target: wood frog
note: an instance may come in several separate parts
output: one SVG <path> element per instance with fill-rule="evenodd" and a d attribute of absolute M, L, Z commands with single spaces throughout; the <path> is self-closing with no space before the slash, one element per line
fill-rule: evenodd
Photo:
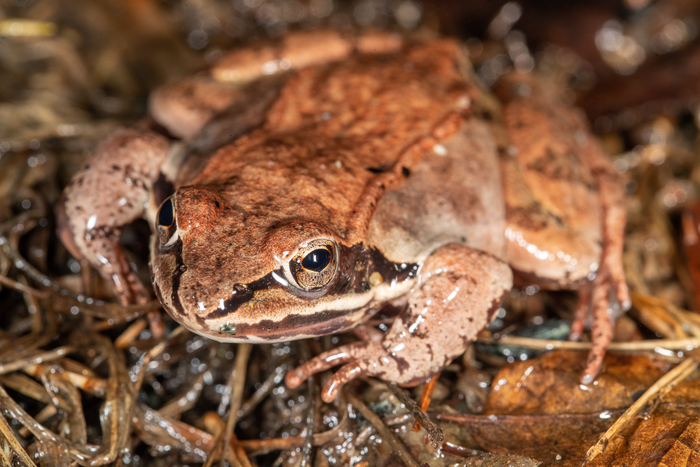
<path fill-rule="evenodd" d="M 217 341 L 267 343 L 320 336 L 356 328 L 388 304 L 403 310 L 386 333 L 367 327 L 360 341 L 317 356 L 287 375 L 286 383 L 293 388 L 315 373 L 343 364 L 324 388 L 323 400 L 331 401 L 346 382 L 365 374 L 406 385 L 416 385 L 437 372 L 463 352 L 491 320 L 513 282 L 582 291 L 573 334 L 581 334 L 585 318 L 593 312 L 593 347 L 581 381 L 589 384 L 597 374 L 613 330 L 612 305 L 630 303 L 621 262 L 625 216 L 623 192 L 610 163 L 577 111 L 559 104 L 557 94 L 531 75 L 510 74 L 494 89 L 498 100 L 478 86 L 469 61 L 455 40 L 366 33 L 350 36 L 331 31 L 293 33 L 276 43 L 233 51 L 204 72 L 155 91 L 150 100 L 150 118 L 134 128 L 117 130 L 101 143 L 65 191 L 59 220 L 61 238 L 75 256 L 86 259 L 109 280 L 122 303 L 143 302 L 150 296 L 130 267 L 118 243 L 122 227 L 145 214 L 153 227 L 150 264 L 153 289 L 168 313 L 186 328 Z"/>

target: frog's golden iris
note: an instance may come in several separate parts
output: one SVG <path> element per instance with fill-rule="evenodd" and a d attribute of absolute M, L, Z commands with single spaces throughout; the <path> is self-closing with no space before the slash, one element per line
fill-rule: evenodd
<path fill-rule="evenodd" d="M 300 289 L 308 292 L 317 291 L 328 285 L 334 277 L 337 269 L 337 249 L 334 243 L 329 239 L 317 239 L 302 247 L 299 250 L 289 263 L 289 269 L 296 285 Z"/>

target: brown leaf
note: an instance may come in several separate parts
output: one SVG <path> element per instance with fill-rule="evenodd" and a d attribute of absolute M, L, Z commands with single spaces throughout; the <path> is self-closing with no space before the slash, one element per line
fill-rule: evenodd
<path fill-rule="evenodd" d="M 438 417 L 440 421 L 448 421 L 462 424 L 481 445 L 487 451 L 503 454 L 518 454 L 544 462 L 542 466 L 553 465 L 559 467 L 580 466 L 589 447 L 595 443 L 601 435 L 623 411 L 619 410 L 614 412 L 571 415 L 526 415 L 512 416 L 504 415 L 478 416 L 443 414 Z"/>
<path fill-rule="evenodd" d="M 700 464 L 700 423 L 696 422 L 691 422 L 684 432 L 680 435 L 670 450 L 668 451 L 659 464 L 659 466 L 691 466 Z"/>
<path fill-rule="evenodd" d="M 573 414 L 592 413 L 625 408 L 632 404 L 637 397 L 670 368 L 666 362 L 652 360 L 641 356 L 627 355 L 610 352 L 606 355 L 601 372 L 592 385 L 584 386 L 579 383 L 580 374 L 584 367 L 586 356 L 586 352 L 568 351 L 555 351 L 538 358 L 511 364 L 503 368 L 493 380 L 493 388 L 487 400 L 484 413 L 489 414 L 517 415 L 532 414 Z"/>
<path fill-rule="evenodd" d="M 580 373 L 585 363 L 586 353 L 573 351 L 556 351 L 528 361 L 515 363 L 504 367 L 494 379 L 493 387 L 486 404 L 486 415 L 472 416 L 441 414 L 439 420 L 457 422 L 466 428 L 485 450 L 502 454 L 516 454 L 528 456 L 553 466 L 580 466 L 588 450 L 623 412 L 647 389 L 670 368 L 667 362 L 636 355 L 627 355 L 610 352 L 605 358 L 603 370 L 594 384 L 583 386 L 579 383 Z M 592 465 L 600 466 L 615 465 L 655 465 L 667 457 L 670 465 L 691 465 L 697 454 L 693 436 L 698 428 L 688 425 L 700 411 L 700 404 L 687 402 L 700 400 L 700 381 L 689 381 L 681 384 L 646 418 L 638 418 L 607 446 L 606 451 Z"/>
<path fill-rule="evenodd" d="M 700 414 L 700 404 L 690 404 L 662 403 L 650 416 L 638 418 L 609 443 L 604 453 L 596 458 L 593 466 L 623 465 L 627 467 L 641 467 L 653 465 L 664 465 L 676 467 L 698 465 L 700 454 L 698 450 L 698 435 L 700 427 L 696 421 Z"/>

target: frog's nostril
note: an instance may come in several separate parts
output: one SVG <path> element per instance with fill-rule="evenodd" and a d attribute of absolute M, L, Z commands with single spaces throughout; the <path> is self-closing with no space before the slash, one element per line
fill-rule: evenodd
<path fill-rule="evenodd" d="M 249 290 L 245 285 L 236 283 L 234 286 L 234 289 L 232 293 L 234 295 L 240 296 L 249 293 Z"/>

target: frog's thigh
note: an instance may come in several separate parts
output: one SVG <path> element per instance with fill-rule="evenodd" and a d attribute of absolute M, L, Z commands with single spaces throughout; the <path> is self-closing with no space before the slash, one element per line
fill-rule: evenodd
<path fill-rule="evenodd" d="M 423 261 L 428 254 L 440 246 L 452 242 L 460 243 L 504 258 L 505 248 L 503 234 L 505 226 L 505 210 L 496 145 L 487 126 L 477 118 L 470 118 L 462 124 L 458 132 L 436 145 L 414 168 L 405 182 L 385 194 L 380 201 L 370 224 L 368 233 L 371 244 L 377 245 L 387 258 L 397 262 L 410 262 Z"/>
<path fill-rule="evenodd" d="M 574 288 L 584 281 L 590 273 L 597 269 L 602 251 L 600 232 L 600 224 L 591 229 L 577 229 L 567 226 L 560 218 L 545 210 L 535 202 L 526 203 L 527 197 L 513 194 L 514 177 L 504 176 L 507 220 L 505 232 L 507 261 L 514 270 L 517 284 L 524 285 L 535 283 L 550 289 L 561 289 Z"/>
<path fill-rule="evenodd" d="M 543 110 L 542 107 L 526 102 L 518 101 L 506 104 L 504 115 L 510 138 L 516 150 L 516 157 L 506 156 L 501 159 L 507 220 L 506 239 L 508 260 L 523 282 L 537 282 L 552 288 L 566 288 L 576 285 L 597 268 L 601 257 L 602 215 L 596 181 L 585 162 L 586 143 L 576 119 Z"/>

